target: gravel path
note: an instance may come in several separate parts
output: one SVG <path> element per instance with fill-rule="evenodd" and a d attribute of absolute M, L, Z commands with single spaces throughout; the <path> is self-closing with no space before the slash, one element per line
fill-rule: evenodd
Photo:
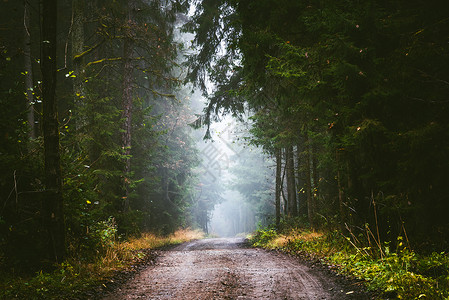
<path fill-rule="evenodd" d="M 219 239 L 199 240 L 184 244 L 168 251 L 163 251 L 161 256 L 157 258 L 155 265 L 146 268 L 126 284 L 105 296 L 103 300 L 140 299 L 275 299 L 370 299 L 369 295 L 364 293 L 359 286 L 352 285 L 318 267 L 301 262 L 297 259 L 283 254 L 245 247 L 244 240 L 239 238 L 225 239 Z"/>

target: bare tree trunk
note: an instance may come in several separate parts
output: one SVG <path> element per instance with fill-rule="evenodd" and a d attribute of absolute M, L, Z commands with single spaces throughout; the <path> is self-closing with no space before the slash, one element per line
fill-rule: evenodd
<path fill-rule="evenodd" d="M 284 189 L 284 180 L 286 172 L 286 164 L 283 169 L 282 174 L 280 186 L 280 190 L 283 201 L 283 212 L 284 216 L 287 216 L 288 212 L 288 200 L 285 196 Z M 280 153 L 281 161 L 280 159 L 281 165 L 281 170 L 282 168 L 282 149 L 284 149 L 284 154 L 285 152 L 285 148 L 281 148 Z"/>
<path fill-rule="evenodd" d="M 298 205 L 298 214 L 300 214 L 303 210 L 305 211 L 307 204 L 305 194 L 305 188 L 304 155 L 304 142 L 302 137 L 300 137 L 300 140 L 297 145 L 297 151 L 296 155 L 297 159 L 297 164 L 296 168 L 297 176 L 297 181 Z"/>
<path fill-rule="evenodd" d="M 288 146 L 286 149 L 286 155 L 287 183 L 288 205 L 288 212 L 289 216 L 294 217 L 298 216 L 296 192 L 295 175 L 294 161 L 293 150 L 293 146 Z"/>
<path fill-rule="evenodd" d="M 277 148 L 276 151 L 276 177 L 275 198 L 275 209 L 276 227 L 279 227 L 280 223 L 280 206 L 281 190 L 282 186 L 281 181 L 281 176 L 282 169 L 281 162 L 282 158 L 281 153 L 281 148 Z"/>
<path fill-rule="evenodd" d="M 48 253 L 51 259 L 57 262 L 61 262 L 64 258 L 65 254 L 65 243 L 62 188 L 62 176 L 60 167 L 59 136 L 59 126 L 57 110 L 56 89 L 56 63 L 57 33 L 56 29 L 57 25 L 57 0 L 43 0 L 43 6 L 42 29 L 42 50 L 41 67 L 43 83 L 43 125 L 44 147 L 45 169 L 45 181 L 47 194 L 44 201 L 44 214 L 43 218 L 47 226 L 50 238 L 48 248 Z"/>
<path fill-rule="evenodd" d="M 84 0 L 72 0 L 72 34 L 71 38 L 72 42 L 73 74 L 76 76 L 73 79 L 74 104 L 76 109 L 75 116 L 76 124 L 76 128 L 79 129 L 85 126 L 86 120 L 82 113 L 82 109 L 84 106 L 85 91 L 84 90 L 84 68 L 83 64 L 84 58 L 80 56 L 83 52 L 84 48 Z"/>
<path fill-rule="evenodd" d="M 33 76 L 31 56 L 31 40 L 29 23 L 30 21 L 30 11 L 28 5 L 27 0 L 24 0 L 24 57 L 25 79 L 25 88 L 26 92 L 28 109 L 27 118 L 29 129 L 29 138 L 33 140 L 36 136 L 35 129 L 34 103 L 33 86 Z"/>
<path fill-rule="evenodd" d="M 311 177 L 313 181 L 311 186 L 312 186 L 313 205 L 313 209 L 314 213 L 316 213 L 318 209 L 319 205 L 319 177 L 318 166 L 317 147 L 314 145 L 310 145 L 309 148 L 311 151 L 310 155 L 311 157 L 312 167 L 311 169 L 312 173 Z"/>
<path fill-rule="evenodd" d="M 129 202 L 128 195 L 129 197 L 130 169 L 130 165 L 132 124 L 133 92 L 133 79 L 132 75 L 133 71 L 133 65 L 132 61 L 134 49 L 134 14 L 136 7 L 134 0 L 128 0 L 128 16 L 126 33 L 126 37 L 124 43 L 124 50 L 123 59 L 124 63 L 123 68 L 123 83 L 122 106 L 123 111 L 122 114 L 123 124 L 122 143 L 122 147 L 124 150 L 125 159 L 124 176 L 124 188 L 125 192 L 124 211 L 129 210 Z"/>
<path fill-rule="evenodd" d="M 208 214 L 207 210 L 204 210 L 204 230 L 207 235 L 209 233 L 208 222 Z"/>
<path fill-rule="evenodd" d="M 340 224 L 341 228 L 344 228 L 344 225 L 347 221 L 346 215 L 346 211 L 344 207 L 344 202 L 345 196 L 343 187 L 341 181 L 341 176 L 342 178 L 340 167 L 341 154 L 340 154 L 338 148 L 336 151 L 337 172 L 338 195 L 339 202 L 340 220 Z"/>
<path fill-rule="evenodd" d="M 314 200 L 312 194 L 312 175 L 311 168 L 310 145 L 309 138 L 307 132 L 306 132 L 304 137 L 305 139 L 305 151 L 304 155 L 305 177 L 305 186 L 307 201 L 308 211 L 308 215 L 310 226 L 315 229 L 314 214 L 315 214 L 314 207 Z"/>

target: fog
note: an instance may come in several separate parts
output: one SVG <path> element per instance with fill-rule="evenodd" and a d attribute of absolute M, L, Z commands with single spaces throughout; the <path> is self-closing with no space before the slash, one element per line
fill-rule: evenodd
<path fill-rule="evenodd" d="M 228 115 L 227 116 L 217 115 L 215 121 L 210 126 L 210 139 L 205 140 L 206 128 L 197 129 L 192 131 L 200 156 L 200 165 L 195 171 L 199 178 L 196 191 L 196 198 L 193 203 L 196 225 L 212 236 L 228 237 L 245 234 L 254 231 L 258 225 L 266 225 L 270 221 L 268 215 L 274 215 L 274 193 L 270 194 L 274 187 L 273 164 L 271 158 L 263 154 L 262 151 L 249 143 L 251 123 L 248 115 L 243 117 L 244 121 L 239 121 Z M 207 102 L 200 91 L 191 87 L 193 91 L 190 98 L 191 115 L 198 116 L 202 115 Z M 178 31 L 178 39 L 188 45 L 194 37 L 190 34 L 182 33 Z M 214 85 L 207 81 L 207 89 L 209 93 L 214 90 Z"/>
<path fill-rule="evenodd" d="M 251 205 L 247 203 L 240 193 L 232 190 L 226 190 L 224 197 L 225 200 L 215 206 L 211 216 L 209 233 L 213 236 L 224 237 L 231 237 L 245 234 L 254 231 L 256 227 L 254 211 L 251 209 Z"/>
<path fill-rule="evenodd" d="M 244 235 L 255 230 L 259 224 L 264 225 L 270 221 L 267 216 L 273 214 L 274 208 L 272 193 L 273 183 L 273 164 L 268 156 L 263 154 L 261 150 L 249 144 L 248 139 L 250 135 L 249 129 L 251 125 L 247 122 L 238 121 L 227 115 L 222 120 L 211 125 L 211 139 L 203 140 L 205 129 L 195 132 L 198 147 L 200 154 L 201 163 L 198 169 L 200 176 L 198 199 L 209 209 L 206 217 L 201 218 L 201 222 L 208 222 L 200 227 L 212 236 L 223 237 L 230 237 L 238 235 Z"/>

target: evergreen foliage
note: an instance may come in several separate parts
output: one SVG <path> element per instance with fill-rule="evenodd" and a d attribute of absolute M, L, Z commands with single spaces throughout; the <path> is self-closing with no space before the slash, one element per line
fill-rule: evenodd
<path fill-rule="evenodd" d="M 412 246 L 422 250 L 447 249 L 449 200 L 445 194 L 445 175 L 449 169 L 447 128 L 448 110 L 447 92 L 448 86 L 448 7 L 446 1 L 434 1 L 431 5 L 418 1 L 405 2 L 345 1 L 336 2 L 284 1 L 263 0 L 259 1 L 221 1 L 212 9 L 208 0 L 198 4 L 193 26 L 187 28 L 197 34 L 193 44 L 201 49 L 189 61 L 194 64 L 188 77 L 200 83 L 209 80 L 215 84 L 213 90 L 203 87 L 209 99 L 202 119 L 208 124 L 217 112 L 229 112 L 238 115 L 249 109 L 253 117 L 253 143 L 261 146 L 274 156 L 279 150 L 289 155 L 293 147 L 295 159 L 295 179 L 297 194 L 291 184 L 282 201 L 286 218 L 295 214 L 288 206 L 297 206 L 302 222 L 315 228 L 326 227 L 356 230 L 366 224 L 377 224 L 381 238 L 391 242 L 406 226 Z M 292 167 L 280 155 L 283 182 L 288 183 Z"/>
<path fill-rule="evenodd" d="M 123 239 L 149 231 L 162 234 L 169 234 L 180 228 L 196 225 L 191 213 L 196 192 L 197 174 L 192 171 L 199 163 L 198 154 L 191 136 L 189 102 L 188 97 L 180 85 L 183 79 L 180 63 L 182 46 L 175 39 L 180 21 L 188 6 L 184 1 L 157 1 L 121 1 L 59 1 L 58 10 L 56 56 L 57 73 L 56 98 L 59 108 L 59 132 L 64 206 L 65 244 L 68 258 L 92 262 L 107 252 L 109 245 L 104 244 L 113 239 Z M 30 10 L 29 27 L 23 28 L 24 5 L 21 1 L 2 2 L 2 36 L 0 40 L 1 62 L 1 95 L 0 192 L 0 267 L 3 271 L 26 272 L 52 268 L 54 261 L 47 246 L 52 235 L 44 208 L 50 196 L 44 176 L 44 148 L 42 120 L 42 88 L 47 82 L 40 72 L 40 1 L 29 0 L 26 5 Z M 124 65 L 127 61 L 131 71 L 130 138 L 130 147 L 125 147 L 123 141 L 124 105 L 122 101 L 124 84 Z M 25 84 L 24 54 L 21 37 L 23 31 L 28 31 L 30 37 L 34 104 L 27 103 Z M 31 109 L 36 119 L 36 124 L 27 124 L 27 112 Z M 132 48 L 125 60 L 125 40 L 132 41 Z M 132 20 L 127 16 L 131 9 L 133 14 Z M 35 129 L 35 138 L 28 133 Z"/>
<path fill-rule="evenodd" d="M 275 220 L 279 230 L 285 223 L 331 230 L 338 228 L 347 234 L 365 235 L 368 227 L 379 244 L 390 243 L 392 249 L 401 243 L 396 238 L 406 234 L 411 248 L 420 252 L 447 251 L 449 238 L 447 178 L 449 171 L 449 7 L 446 0 L 422 1 L 392 1 L 202 0 L 58 1 L 57 44 L 41 36 L 41 1 L 27 0 L 25 5 L 20 1 L 2 1 L 0 12 L 0 211 L 0 268 L 17 272 L 50 268 L 57 259 L 51 241 L 65 243 L 68 256 L 88 261 L 105 252 L 110 237 L 125 238 L 147 230 L 167 235 L 180 227 L 195 225 L 207 232 L 212 208 L 222 200 L 223 182 L 206 180 L 198 175 L 203 171 L 190 127 L 207 127 L 206 138 L 210 138 L 209 125 L 227 113 L 242 120 L 244 114 L 249 114 L 252 125 L 249 142 L 273 157 L 274 180 L 263 181 L 263 172 L 256 167 L 258 156 L 244 157 L 252 165 L 235 167 L 232 188 L 240 191 L 263 224 L 269 219 Z M 182 85 L 186 80 L 202 90 L 208 101 L 203 113 L 193 120 L 187 93 Z M 47 178 L 58 175 L 43 162 L 50 134 L 60 140 L 53 140 L 53 157 L 61 159 L 62 193 Z M 49 99 L 54 63 L 57 67 L 55 92 L 59 118 L 50 120 L 42 107 Z M 182 29 L 195 34 L 191 47 L 185 47 L 175 38 L 192 2 L 196 11 Z M 64 221 L 53 228 L 60 209 L 64 211 Z M 54 233 L 65 226 L 65 234 L 58 236 Z M 43 123 L 49 119 L 54 126 L 50 128 Z M 190 53 L 185 63 L 181 54 Z"/>

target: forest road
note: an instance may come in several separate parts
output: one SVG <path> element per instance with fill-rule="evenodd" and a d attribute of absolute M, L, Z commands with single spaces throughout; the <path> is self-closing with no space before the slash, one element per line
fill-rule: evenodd
<path fill-rule="evenodd" d="M 283 254 L 260 249 L 248 248 L 243 238 L 215 238 L 189 242 L 163 252 L 156 260 L 155 264 L 143 270 L 127 283 L 118 289 L 103 298 L 104 300 L 141 299 L 279 299 L 371 299 L 358 286 L 344 283 L 342 279 L 320 268 Z"/>

